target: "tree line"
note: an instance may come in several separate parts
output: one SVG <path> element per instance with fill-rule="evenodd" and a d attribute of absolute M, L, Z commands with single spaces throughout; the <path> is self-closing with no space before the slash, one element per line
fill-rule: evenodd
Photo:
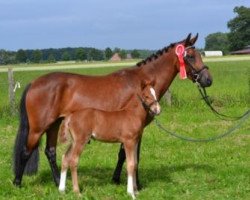
<path fill-rule="evenodd" d="M 247 46 L 250 45 L 250 8 L 248 7 L 241 6 L 239 7 L 235 7 L 233 11 L 236 13 L 236 17 L 228 21 L 227 26 L 229 30 L 230 31 L 226 33 L 218 32 L 210 34 L 205 38 L 205 50 L 219 50 L 223 51 L 224 54 L 228 54 L 229 52 L 238 50 L 242 49 Z"/>
<path fill-rule="evenodd" d="M 28 63 L 52 63 L 60 61 L 68 61 L 72 60 L 79 61 L 95 61 L 108 60 L 112 57 L 114 53 L 118 53 L 122 59 L 127 58 L 127 55 L 130 54 L 130 58 L 137 59 L 143 59 L 150 55 L 154 51 L 148 50 L 141 50 L 137 49 L 131 50 L 127 50 L 116 48 L 112 49 L 108 47 L 104 50 L 94 48 L 84 47 L 72 48 L 54 48 L 46 49 L 26 50 L 20 49 L 17 51 L 12 51 L 0 50 L 0 64 L 5 64 Z"/>

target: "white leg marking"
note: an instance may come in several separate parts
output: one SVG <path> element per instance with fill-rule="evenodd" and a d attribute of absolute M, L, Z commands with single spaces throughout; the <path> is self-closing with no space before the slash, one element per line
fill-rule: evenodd
<path fill-rule="evenodd" d="M 138 188 L 136 187 L 138 187 L 136 181 L 137 181 L 136 178 L 136 170 L 135 170 L 133 180 L 133 186 L 135 194 L 139 193 L 138 192 Z M 137 169 L 138 165 L 138 159 L 137 155 L 138 147 L 138 142 L 135 146 L 134 155 L 135 160 L 135 164 L 136 168 L 135 169 Z"/>
<path fill-rule="evenodd" d="M 66 182 L 67 170 L 66 170 L 62 172 L 61 173 L 60 179 L 59 190 L 60 192 L 64 192 L 66 187 Z"/>
<path fill-rule="evenodd" d="M 150 91 L 155 100 L 157 100 L 156 95 L 154 88 L 150 87 Z"/>
<path fill-rule="evenodd" d="M 127 193 L 131 195 L 134 200 L 135 198 L 135 197 L 133 185 L 133 176 L 129 175 L 128 174 L 127 185 Z"/>
<path fill-rule="evenodd" d="M 92 137 L 95 138 L 96 138 L 96 133 L 94 132 L 92 132 Z"/>

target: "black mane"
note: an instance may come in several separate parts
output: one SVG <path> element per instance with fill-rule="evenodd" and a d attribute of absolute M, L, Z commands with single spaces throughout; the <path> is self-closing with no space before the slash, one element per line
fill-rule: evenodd
<path fill-rule="evenodd" d="M 145 59 L 137 63 L 136 66 L 139 67 L 146 64 L 148 62 L 150 62 L 157 59 L 159 56 L 164 55 L 162 54 L 168 52 L 169 48 L 175 47 L 174 46 L 178 43 L 171 43 L 169 46 L 165 47 L 164 48 L 157 51 Z"/>

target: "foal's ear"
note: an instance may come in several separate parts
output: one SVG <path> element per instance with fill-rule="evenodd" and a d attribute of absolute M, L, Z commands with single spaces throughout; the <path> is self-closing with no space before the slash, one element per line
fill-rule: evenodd
<path fill-rule="evenodd" d="M 143 80 L 141 83 L 141 88 L 144 89 L 145 87 L 150 85 L 153 86 L 155 85 L 155 80 Z"/>

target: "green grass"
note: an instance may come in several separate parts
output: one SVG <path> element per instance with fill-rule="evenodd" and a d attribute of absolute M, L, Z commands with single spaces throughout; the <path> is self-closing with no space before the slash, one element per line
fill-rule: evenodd
<path fill-rule="evenodd" d="M 142 142 L 140 166 L 140 178 L 143 188 L 136 199 L 202 199 L 249 199 L 250 195 L 250 147 L 250 119 L 235 133 L 218 141 L 207 143 L 190 143 L 172 137 L 158 129 L 154 122 L 145 129 Z M 13 175 L 12 170 L 12 149 L 18 125 L 18 116 L 10 116 L 8 109 L 7 74 L 1 72 L 0 77 L 1 82 L 0 87 L 0 148 L 0 199 L 79 199 L 72 191 L 71 179 L 68 175 L 66 194 L 60 194 L 53 182 L 48 162 L 44 154 L 45 138 L 44 136 L 40 150 L 41 157 L 38 175 L 23 178 L 22 188 L 17 188 L 12 185 Z M 170 89 L 173 96 L 173 104 L 170 108 L 161 101 L 163 112 L 159 118 L 165 126 L 184 135 L 199 138 L 214 136 L 225 131 L 236 123 L 223 121 L 212 114 L 201 99 L 195 85 L 187 80 L 181 81 L 177 76 Z M 122 177 L 122 183 L 118 186 L 111 183 L 111 178 L 117 159 L 118 144 L 108 144 L 92 141 L 84 151 L 79 164 L 79 181 L 82 192 L 82 199 L 90 200 L 95 199 L 107 200 L 116 199 L 131 199 L 126 193 L 126 175 L 124 167 Z M 231 115 L 240 115 L 250 107 L 250 61 L 212 62 L 208 63 L 214 79 L 214 84 L 208 91 L 215 107 L 223 113 Z M 36 77 L 48 72 L 46 71 L 32 71 L 28 72 L 15 72 L 15 79 L 21 82 L 22 88 L 17 91 L 16 96 L 18 101 L 25 85 Z M 73 72 L 88 74 L 105 74 L 118 69 L 114 67 L 110 68 L 66 70 Z M 61 164 L 61 157 L 68 145 L 58 145 L 58 163 Z"/>

